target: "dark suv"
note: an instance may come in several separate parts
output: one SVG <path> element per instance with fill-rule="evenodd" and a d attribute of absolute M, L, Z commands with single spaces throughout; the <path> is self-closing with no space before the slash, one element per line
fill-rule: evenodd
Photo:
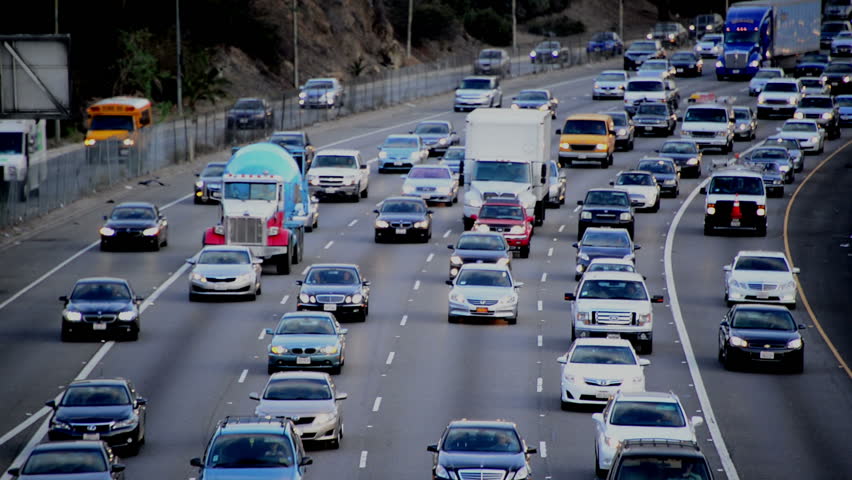
<path fill-rule="evenodd" d="M 624 480 L 638 478 L 682 478 L 708 480 L 713 480 L 712 470 L 696 442 L 658 439 L 630 439 L 622 442 L 615 455 L 607 480 Z"/>
<path fill-rule="evenodd" d="M 605 226 L 626 228 L 632 239 L 634 230 L 634 217 L 629 196 L 626 191 L 604 188 L 592 189 L 587 192 L 585 199 L 577 202 L 582 208 L 579 218 L 577 239 L 580 240 L 588 227 Z"/>
<path fill-rule="evenodd" d="M 227 113 L 227 129 L 262 129 L 271 128 L 273 123 L 273 113 L 271 104 L 267 100 L 260 98 L 240 98 Z"/>

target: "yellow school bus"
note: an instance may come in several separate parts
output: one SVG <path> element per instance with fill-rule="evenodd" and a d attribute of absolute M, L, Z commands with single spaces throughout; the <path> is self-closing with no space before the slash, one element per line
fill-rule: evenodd
<path fill-rule="evenodd" d="M 121 141 L 125 147 L 131 147 L 136 144 L 140 131 L 152 125 L 153 121 L 151 100 L 134 97 L 126 97 L 122 96 L 104 99 L 93 104 L 87 108 L 87 120 L 88 130 L 84 142 L 85 146 L 93 146 L 98 142 L 110 139 Z"/>

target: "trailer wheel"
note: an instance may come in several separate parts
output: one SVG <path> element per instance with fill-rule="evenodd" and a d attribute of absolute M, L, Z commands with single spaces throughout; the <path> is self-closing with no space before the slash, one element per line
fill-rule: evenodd
<path fill-rule="evenodd" d="M 276 266 L 276 271 L 278 274 L 285 275 L 289 274 L 291 270 L 290 254 L 283 255 L 279 255 L 277 259 Z"/>

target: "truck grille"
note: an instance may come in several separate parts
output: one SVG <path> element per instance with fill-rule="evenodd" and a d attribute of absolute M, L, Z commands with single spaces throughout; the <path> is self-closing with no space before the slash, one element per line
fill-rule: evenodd
<path fill-rule="evenodd" d="M 764 104 L 779 105 L 786 105 L 788 104 L 788 100 L 784 99 L 766 99 Z"/>
<path fill-rule="evenodd" d="M 601 324 L 609 324 L 628 325 L 632 323 L 633 315 L 631 312 L 594 312 L 593 317 L 594 323 Z"/>
<path fill-rule="evenodd" d="M 733 69 L 741 69 L 746 67 L 748 59 L 747 55 L 745 53 L 737 52 L 725 53 L 725 63 L 726 67 Z"/>
<path fill-rule="evenodd" d="M 506 472 L 504 470 L 486 469 L 462 469 L 458 471 L 460 480 L 503 480 Z"/>
<path fill-rule="evenodd" d="M 701 138 L 710 138 L 715 137 L 716 133 L 714 132 L 693 131 L 691 134 L 692 137 Z"/>
<path fill-rule="evenodd" d="M 343 183 L 343 176 L 320 176 L 319 178 L 320 186 L 341 186 Z"/>
<path fill-rule="evenodd" d="M 264 245 L 265 229 L 263 219 L 256 217 L 244 217 L 227 217 L 226 229 L 227 239 L 228 244 L 245 245 Z"/>
<path fill-rule="evenodd" d="M 70 424 L 71 428 L 74 432 L 81 433 L 109 433 L 112 427 L 113 421 L 108 423 L 101 423 L 79 424 Z"/>

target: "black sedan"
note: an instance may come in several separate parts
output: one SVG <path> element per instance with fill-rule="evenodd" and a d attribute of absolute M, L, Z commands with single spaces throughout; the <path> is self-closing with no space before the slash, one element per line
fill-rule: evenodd
<path fill-rule="evenodd" d="M 227 129 L 264 129 L 271 128 L 273 124 L 273 112 L 271 104 L 267 100 L 260 98 L 240 98 L 227 113 Z"/>
<path fill-rule="evenodd" d="M 470 263 L 492 263 L 511 266 L 512 253 L 502 234 L 494 232 L 463 232 L 455 245 L 448 245 L 448 249 L 452 250 L 449 268 L 449 278 L 454 279 L 463 265 Z"/>
<path fill-rule="evenodd" d="M 836 62 L 831 62 L 824 70 L 821 77 L 826 84 L 831 86 L 831 95 L 839 95 L 852 93 L 852 63 Z"/>
<path fill-rule="evenodd" d="M 7 471 L 8 475 L 23 480 L 31 479 L 36 480 L 46 480 L 50 479 L 65 480 L 77 479 L 94 480 L 124 480 L 125 465 L 117 463 L 118 459 L 103 441 L 71 441 L 69 442 L 43 443 L 34 447 L 20 468 L 12 468 Z"/>
<path fill-rule="evenodd" d="M 703 72 L 703 61 L 697 53 L 689 51 L 681 51 L 673 54 L 670 58 L 670 63 L 675 69 L 675 75 L 679 77 L 692 76 L 701 76 Z"/>
<path fill-rule="evenodd" d="M 660 187 L 661 194 L 667 194 L 675 199 L 679 194 L 680 167 L 678 167 L 672 159 L 663 157 L 644 158 L 639 161 L 636 170 L 646 171 L 652 174 Z"/>
<path fill-rule="evenodd" d="M 702 169 L 702 165 L 703 155 L 698 145 L 693 140 L 668 140 L 656 152 L 661 157 L 670 158 L 680 167 L 682 175 L 686 176 L 687 171 L 694 179 L 700 177 Z"/>
<path fill-rule="evenodd" d="M 145 441 L 146 399 L 139 396 L 130 382 L 123 379 L 98 379 L 96 380 L 77 380 L 71 383 L 61 396 L 59 402 L 51 400 L 45 404 L 54 410 L 49 422 L 48 438 L 52 441 L 65 440 L 102 440 L 115 449 L 120 448 L 135 456 Z"/>
<path fill-rule="evenodd" d="M 805 54 L 798 59 L 794 71 L 794 75 L 796 78 L 803 77 L 816 77 L 820 76 L 829 62 L 830 58 L 829 55 L 815 52 Z"/>
<path fill-rule="evenodd" d="M 804 345 L 802 336 L 799 331 L 805 329 L 804 325 L 797 325 L 790 311 L 785 306 L 748 304 L 736 305 L 728 311 L 720 325 L 718 358 L 726 369 L 732 369 L 742 363 L 753 362 L 768 364 L 782 364 L 788 366 L 794 373 L 802 373 L 804 366 Z"/>
<path fill-rule="evenodd" d="M 578 223 L 578 235 L 576 239 L 580 240 L 588 227 L 607 227 L 626 228 L 632 239 L 634 231 L 634 216 L 629 195 L 623 190 L 601 188 L 588 190 L 584 200 L 578 201 L 578 205 L 582 206 Z"/>
<path fill-rule="evenodd" d="M 651 134 L 669 136 L 674 133 L 677 123 L 677 116 L 675 112 L 668 103 L 645 102 L 639 104 L 633 119 L 636 134 Z"/>
<path fill-rule="evenodd" d="M 520 435 L 515 424 L 507 421 L 485 421 L 457 420 L 450 423 L 444 431 L 439 443 L 427 446 L 427 451 L 433 452 L 432 479 L 489 479 L 494 478 L 525 479 L 530 477 L 529 455 L 537 453 L 537 449 L 527 447 Z"/>
<path fill-rule="evenodd" d="M 135 245 L 146 246 L 155 251 L 168 244 L 168 223 L 166 218 L 155 205 L 145 202 L 126 202 L 116 206 L 109 215 L 103 217 L 105 224 L 100 229 L 100 250 L 107 251 L 120 245 L 130 246 Z"/>
<path fill-rule="evenodd" d="M 389 197 L 382 202 L 380 208 L 373 211 L 377 216 L 374 225 L 375 231 L 374 242 L 379 243 L 387 240 L 406 239 L 417 239 L 424 243 L 428 242 L 432 234 L 432 217 L 433 211 L 429 209 L 425 201 L 421 198 L 400 196 L 402 197 Z"/>
<path fill-rule="evenodd" d="M 339 321 L 345 318 L 353 318 L 361 322 L 365 321 L 369 312 L 369 282 L 364 279 L 357 265 L 347 264 L 316 264 L 311 266 L 305 276 L 305 280 L 296 282 L 300 287 L 297 305 L 297 310 L 332 312 Z"/>
<path fill-rule="evenodd" d="M 117 335 L 130 340 L 138 340 L 140 325 L 140 313 L 139 306 L 144 299 L 135 295 L 126 279 L 103 277 L 101 278 L 85 278 L 77 281 L 69 296 L 58 297 L 64 304 L 61 323 L 61 341 L 69 341 L 85 334 Z"/>

